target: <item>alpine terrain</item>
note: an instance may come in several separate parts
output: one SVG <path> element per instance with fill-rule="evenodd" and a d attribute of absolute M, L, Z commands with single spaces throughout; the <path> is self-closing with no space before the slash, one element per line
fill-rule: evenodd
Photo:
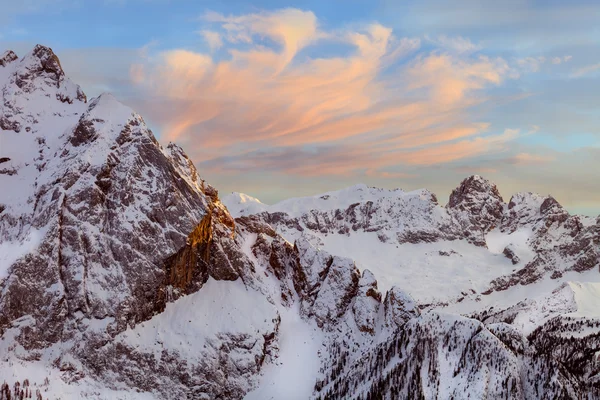
<path fill-rule="evenodd" d="M 290 199 L 271 206 L 238 192 L 221 198 L 217 190 L 203 180 L 184 150 L 172 143 L 162 147 L 139 114 L 108 94 L 88 99 L 81 88 L 67 77 L 52 49 L 39 45 L 22 57 L 8 50 L 0 59 L 0 399 L 339 399 L 600 399 L 600 218 L 571 215 L 553 197 L 521 192 L 504 199 L 496 186 L 481 176 L 468 177 L 451 193 L 448 204 L 442 206 L 431 191 L 384 190 L 360 185 L 312 197 Z"/>

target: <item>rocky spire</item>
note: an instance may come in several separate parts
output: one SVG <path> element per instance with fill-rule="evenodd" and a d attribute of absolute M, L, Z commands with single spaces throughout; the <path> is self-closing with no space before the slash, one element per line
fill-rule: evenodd
<path fill-rule="evenodd" d="M 455 208 L 468 209 L 481 200 L 486 197 L 491 197 L 492 199 L 503 203 L 503 200 L 495 184 L 492 183 L 488 180 L 478 175 L 472 175 L 462 181 L 459 187 L 452 191 L 448 205 L 449 208 Z"/>
<path fill-rule="evenodd" d="M 498 224 L 502 218 L 504 207 L 504 202 L 495 184 L 484 178 L 478 175 L 473 175 L 462 181 L 459 187 L 452 191 L 448 203 L 446 207 L 450 210 L 462 215 L 459 219 L 468 221 L 472 225 L 469 229 L 474 229 L 488 231 Z"/>
<path fill-rule="evenodd" d="M 57 99 L 63 102 L 71 103 L 76 99 L 83 102 L 87 101 L 86 96 L 78 85 L 72 84 L 66 77 L 59 59 L 50 48 L 39 44 L 21 60 L 16 72 L 16 78 L 15 82 L 18 87 L 26 93 L 32 93 L 42 83 L 61 89 L 66 89 L 66 93 L 61 92 L 56 94 Z"/>
<path fill-rule="evenodd" d="M 9 50 L 5 52 L 0 57 L 0 67 L 4 67 L 10 63 L 18 59 L 17 55 L 11 50 Z"/>

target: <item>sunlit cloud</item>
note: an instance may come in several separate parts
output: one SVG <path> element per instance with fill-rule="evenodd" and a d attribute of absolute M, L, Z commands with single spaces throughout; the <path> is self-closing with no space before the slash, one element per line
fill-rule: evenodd
<path fill-rule="evenodd" d="M 405 176 L 402 167 L 437 165 L 486 154 L 506 153 L 509 149 L 509 143 L 519 137 L 519 131 L 492 126 L 489 122 L 479 120 L 473 108 L 490 100 L 488 90 L 516 77 L 515 70 L 524 66 L 517 62 L 512 65 L 503 58 L 476 54 L 479 47 L 466 38 L 441 36 L 429 40 L 438 48 L 422 50 L 419 38 L 397 37 L 392 29 L 376 23 L 350 29 L 325 30 L 312 12 L 292 9 L 241 15 L 226 15 L 210 12 L 203 15 L 201 33 L 211 49 L 221 48 L 227 53 L 225 57 L 182 49 L 163 51 L 130 68 L 131 80 L 149 95 L 142 106 L 160 126 L 164 140 L 181 142 L 204 168 L 221 171 L 277 171 L 305 176 L 359 174 L 389 178 Z M 336 56 L 315 56 L 302 50 L 325 43 L 343 46 L 347 50 Z"/>
<path fill-rule="evenodd" d="M 201 30 L 199 33 L 203 38 L 206 42 L 211 50 L 215 50 L 218 49 L 223 46 L 223 41 L 220 33 L 218 32 L 207 30 Z"/>

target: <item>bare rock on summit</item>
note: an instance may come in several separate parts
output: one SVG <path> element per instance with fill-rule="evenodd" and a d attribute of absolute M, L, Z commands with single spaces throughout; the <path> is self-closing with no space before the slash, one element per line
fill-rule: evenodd
<path fill-rule="evenodd" d="M 9 50 L 4 52 L 0 58 L 0 67 L 4 67 L 10 63 L 18 59 L 17 55 L 11 50 Z"/>
<path fill-rule="evenodd" d="M 61 126 L 67 119 L 81 111 L 80 105 L 87 102 L 87 98 L 81 88 L 66 77 L 58 58 L 50 48 L 38 44 L 33 50 L 19 60 L 13 51 L 5 52 L 0 60 L 0 128 L 17 132 L 24 130 L 34 133 L 54 125 L 57 130 L 54 134 L 59 134 L 67 127 Z M 69 105 L 79 105 L 78 107 L 69 107 Z M 45 127 L 39 127 L 42 122 Z"/>
<path fill-rule="evenodd" d="M 87 98 L 79 86 L 71 84 L 66 78 L 59 59 L 54 53 L 51 48 L 40 45 L 36 45 L 32 52 L 25 56 L 20 62 L 15 75 L 15 85 L 26 93 L 30 93 L 36 90 L 42 89 L 46 85 L 55 87 L 58 89 L 67 89 L 57 91 L 56 98 L 62 102 L 72 103 L 76 100 L 86 102 Z M 74 86 L 72 89 L 68 86 Z M 44 85 L 40 85 L 42 81 Z"/>
<path fill-rule="evenodd" d="M 462 181 L 459 187 L 452 191 L 447 206 L 446 206 L 459 222 L 464 233 L 470 241 L 479 246 L 485 246 L 485 241 L 483 235 L 498 225 L 502 219 L 505 205 L 496 185 L 481 176 L 474 175 Z"/>

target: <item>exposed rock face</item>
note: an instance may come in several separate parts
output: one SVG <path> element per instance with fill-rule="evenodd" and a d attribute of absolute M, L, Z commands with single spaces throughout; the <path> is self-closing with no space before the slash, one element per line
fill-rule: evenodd
<path fill-rule="evenodd" d="M 326 273 L 322 283 L 308 312 L 310 316 L 314 317 L 320 327 L 333 324 L 347 311 L 350 304 L 358 292 L 360 274 L 353 261 L 335 256 L 331 260 L 326 269 Z"/>
<path fill-rule="evenodd" d="M 203 180 L 199 175 L 194 165 L 182 148 L 173 143 L 169 143 L 164 151 L 170 160 L 172 164 L 179 173 L 186 181 L 189 185 L 207 196 L 211 201 L 216 203 L 218 200 L 218 191 Z"/>
<path fill-rule="evenodd" d="M 501 225 L 501 230 L 509 232 L 513 232 L 520 228 L 537 223 L 542 218 L 541 207 L 547 197 L 528 192 L 514 194 L 509 201 L 507 211 L 503 217 Z"/>
<path fill-rule="evenodd" d="M 252 268 L 251 263 L 235 242 L 235 225 L 233 220 L 220 203 L 215 204 L 211 203 L 206 214 L 188 237 L 186 245 L 176 253 L 165 260 L 164 265 L 164 278 L 160 285 L 155 311 L 162 312 L 167 302 L 174 301 L 182 295 L 194 293 L 199 290 L 210 276 L 216 280 L 224 280 L 233 281 L 241 277 L 250 275 Z"/>
<path fill-rule="evenodd" d="M 207 202 L 202 194 L 189 187 L 171 165 L 139 116 L 119 104 L 110 96 L 101 96 L 94 101 L 80 118 L 78 126 L 86 121 L 94 135 L 83 140 L 77 127 L 57 152 L 58 156 L 49 160 L 39 177 L 37 187 L 32 194 L 34 209 L 16 219 L 9 214 L 2 214 L 3 230 L 11 232 L 19 229 L 19 225 L 11 226 L 13 222 L 26 223 L 47 232 L 39 249 L 14 265 L 12 277 L 4 282 L 0 320 L 4 325 L 23 315 L 33 316 L 35 321 L 26 345 L 35 346 L 57 341 L 66 333 L 64 326 L 85 318 L 112 319 L 111 328 L 117 331 L 152 314 L 161 276 L 160 263 L 185 243 L 185 238 L 207 211 Z M 123 119 L 107 123 L 108 117 L 120 113 Z M 103 153 L 103 158 L 89 156 Z M 35 288 L 25 283 L 35 281 Z M 40 335 L 38 344 L 32 338 Z"/>
<path fill-rule="evenodd" d="M 395 329 L 403 326 L 407 321 L 420 315 L 420 312 L 415 301 L 406 293 L 396 287 L 394 287 L 387 292 L 384 303 L 384 318 L 386 326 Z"/>
<path fill-rule="evenodd" d="M 16 70 L 14 81 L 17 86 L 26 93 L 31 93 L 42 88 L 41 84 L 49 86 L 54 86 L 59 89 L 64 88 L 68 91 L 58 91 L 56 94 L 56 99 L 64 103 L 65 102 L 72 104 L 75 100 L 86 102 L 86 97 L 79 87 L 73 84 L 65 78 L 65 74 L 58 58 L 49 47 L 37 45 L 32 52 L 21 60 L 19 68 Z M 75 96 L 68 92 L 69 89 L 75 89 Z"/>
<path fill-rule="evenodd" d="M 381 304 L 381 294 L 377 289 L 377 282 L 373 274 L 368 270 L 364 270 L 359 282 L 359 289 L 354 302 L 352 309 L 356 323 L 360 331 L 367 332 L 371 334 L 375 333 L 379 309 Z"/>
<path fill-rule="evenodd" d="M 512 264 L 515 265 L 519 263 L 520 262 L 520 258 L 517 256 L 512 248 L 512 246 L 508 246 L 504 248 L 503 252 L 504 256 L 511 260 Z"/>
<path fill-rule="evenodd" d="M 300 239 L 296 240 L 294 246 L 298 253 L 300 264 L 306 277 L 307 285 L 307 291 L 309 294 L 313 294 L 317 292 L 321 285 L 324 277 L 326 276 L 328 266 L 331 265 L 332 259 L 331 255 L 324 251 L 320 251 L 311 244 L 305 237 L 301 237 Z"/>
<path fill-rule="evenodd" d="M 479 246 L 485 246 L 485 241 L 484 234 L 497 226 L 502 219 L 505 205 L 501 196 L 496 186 L 487 180 L 477 175 L 474 175 L 462 181 L 459 187 L 452 191 L 448 203 L 446 207 L 458 221 L 466 237 L 475 244 Z"/>
<path fill-rule="evenodd" d="M 86 97 L 81 88 L 66 78 L 58 59 L 51 49 L 38 45 L 35 49 L 20 60 L 13 51 L 5 52 L 0 62 L 0 129 L 18 132 L 22 130 L 34 133 L 38 131 L 40 122 L 45 126 L 52 125 L 58 130 L 54 134 L 60 134 L 65 127 L 63 122 L 66 115 L 72 115 L 82 111 L 81 106 L 77 107 L 77 103 L 86 103 Z"/>
<path fill-rule="evenodd" d="M 598 266 L 600 262 L 600 230 L 599 225 L 587 221 L 585 225 L 579 216 L 572 216 L 551 196 L 541 196 L 529 193 L 521 193 L 513 196 L 509 204 L 509 210 L 503 219 L 500 229 L 510 233 L 522 228 L 531 229 L 532 235 L 528 242 L 532 249 L 536 254 L 535 258 L 513 274 L 500 277 L 493 281 L 491 285 L 491 290 L 504 290 L 518 284 L 530 284 L 539 280 L 544 276 L 548 274 L 554 279 L 562 276 L 564 272 L 571 271 L 583 272 Z"/>
<path fill-rule="evenodd" d="M 443 240 L 455 240 L 463 237 L 463 233 L 453 227 L 451 218 L 439 205 L 435 196 L 431 192 L 424 190 L 407 193 L 399 191 L 390 193 L 389 197 L 380 189 L 360 185 L 349 189 L 348 197 L 365 197 L 365 201 L 353 203 L 338 209 L 332 199 L 325 196 L 321 198 L 332 203 L 332 209 L 317 209 L 294 213 L 275 211 L 263 212 L 256 214 L 265 222 L 286 232 L 313 232 L 321 234 L 330 234 L 349 235 L 355 232 L 376 232 L 379 240 L 383 242 L 398 243 L 428 243 Z"/>
<path fill-rule="evenodd" d="M 9 50 L 4 52 L 0 58 L 0 66 L 3 67 L 7 66 L 10 63 L 17 60 L 18 58 L 16 54 L 11 50 Z"/>
<path fill-rule="evenodd" d="M 447 207 L 453 209 L 458 209 L 462 211 L 467 211 L 472 219 L 473 224 L 477 226 L 481 229 L 487 229 L 496 223 L 501 219 L 503 212 L 503 200 L 496 186 L 486 179 L 478 175 L 474 175 L 461 182 L 460 186 L 451 192 Z"/>
<path fill-rule="evenodd" d="M 349 235 L 355 232 L 377 232 L 378 239 L 383 242 L 403 244 L 431 243 L 446 240 L 466 239 L 479 246 L 485 246 L 484 234 L 500 224 L 505 206 L 496 186 L 478 176 L 473 176 L 464 180 L 459 187 L 453 191 L 448 205 L 444 208 L 439 205 L 436 196 L 427 190 L 420 190 L 412 192 L 388 191 L 359 185 L 342 191 L 334 198 L 329 195 L 322 196 L 317 200 L 310 200 L 318 203 L 318 208 L 304 210 L 302 206 L 292 212 L 285 211 L 285 201 L 277 209 L 260 212 L 256 215 L 279 230 L 284 234 L 296 232 L 313 232 L 326 235 L 330 234 Z M 349 204 L 346 198 L 360 200 Z M 263 204 L 261 208 L 269 208 Z"/>

